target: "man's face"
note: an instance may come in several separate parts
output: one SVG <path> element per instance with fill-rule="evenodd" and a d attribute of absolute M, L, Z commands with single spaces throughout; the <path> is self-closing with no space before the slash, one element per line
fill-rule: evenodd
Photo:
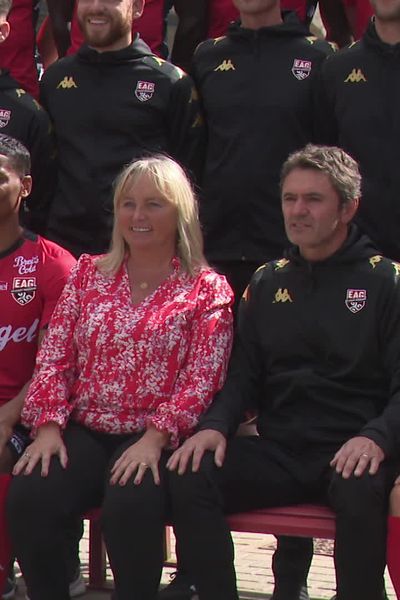
<path fill-rule="evenodd" d="M 400 0 L 370 0 L 375 14 L 377 18 L 383 21 L 400 21 Z"/>
<path fill-rule="evenodd" d="M 242 15 L 255 15 L 262 14 L 266 12 L 280 4 L 279 0 L 233 0 L 233 3 Z"/>
<path fill-rule="evenodd" d="M 78 0 L 77 17 L 85 39 L 87 44 L 100 52 L 118 50 L 129 45 L 133 18 L 141 15 L 142 0 Z"/>
<path fill-rule="evenodd" d="M 14 168 L 8 157 L 0 154 L 0 222 L 5 222 L 12 215 L 17 214 L 21 198 L 28 196 L 31 189 L 31 180 L 30 176 L 20 177 Z"/>
<path fill-rule="evenodd" d="M 292 243 L 298 246 L 301 254 L 304 258 L 311 260 L 323 260 L 335 252 L 342 244 L 347 234 L 347 226 L 356 211 L 357 201 L 341 206 L 339 196 L 327 175 L 313 169 L 304 169 L 296 168 L 288 174 L 283 183 L 282 190 L 282 208 L 287 236 Z"/>

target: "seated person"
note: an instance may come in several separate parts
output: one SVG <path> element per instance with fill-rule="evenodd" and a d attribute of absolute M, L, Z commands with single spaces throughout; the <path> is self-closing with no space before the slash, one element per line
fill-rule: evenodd
<path fill-rule="evenodd" d="M 36 372 L 23 409 L 23 423 L 33 429 L 34 440 L 16 464 L 7 502 L 11 538 L 27 585 L 30 600 L 69 600 L 67 573 L 60 555 L 66 529 L 71 521 L 91 507 L 101 505 L 104 535 L 115 583 L 117 600 L 150 599 L 156 595 L 162 568 L 164 526 L 170 503 L 168 473 L 165 467 L 171 449 L 192 432 L 199 418 L 223 383 L 231 346 L 233 294 L 225 279 L 209 268 L 203 256 L 201 234 L 194 195 L 188 180 L 180 166 L 169 158 L 158 156 L 135 161 L 125 168 L 117 182 L 114 200 L 115 219 L 111 252 L 100 257 L 83 255 L 74 269 L 58 304 L 38 358 Z"/>
<path fill-rule="evenodd" d="M 310 145 L 287 158 L 282 171 L 282 208 L 287 236 L 293 244 L 285 258 L 268 263 L 255 273 L 242 300 L 233 352 L 225 385 L 201 420 L 200 431 L 178 448 L 166 465 L 179 476 L 169 479 L 175 501 L 175 528 L 180 540 L 180 551 L 188 565 L 201 600 L 236 600 L 234 570 L 226 557 L 232 557 L 232 541 L 223 513 L 309 502 L 327 502 L 336 512 L 335 562 L 337 579 L 337 600 L 381 600 L 386 540 L 386 517 L 388 494 L 398 468 L 400 429 L 400 265 L 379 255 L 369 240 L 351 222 L 358 208 L 361 179 L 356 161 L 339 148 Z M 235 431 L 248 403 L 258 407 L 258 437 L 234 437 L 226 444 L 226 438 Z M 298 600 L 300 588 L 287 590 L 286 600 Z M 229 595 L 217 593 L 222 583 Z M 212 469 L 214 460 L 219 470 Z"/>
<path fill-rule="evenodd" d="M 23 402 L 34 367 L 36 354 L 59 296 L 63 288 L 75 259 L 63 248 L 21 227 L 19 221 L 19 211 L 21 204 L 29 195 L 32 183 L 30 173 L 30 156 L 28 151 L 18 140 L 0 133 L 0 179 L 1 183 L 0 222 L 0 472 L 4 481 L 4 474 L 9 474 L 29 443 L 29 433 L 19 422 Z M 8 572 L 9 549 L 2 529 L 0 551 L 1 577 Z M 75 552 L 70 581 L 79 577 L 81 592 L 85 588 L 79 572 L 79 562 Z M 12 575 L 3 591 L 6 598 L 13 598 L 15 585 Z M 4 499 L 0 498 L 0 507 Z"/>

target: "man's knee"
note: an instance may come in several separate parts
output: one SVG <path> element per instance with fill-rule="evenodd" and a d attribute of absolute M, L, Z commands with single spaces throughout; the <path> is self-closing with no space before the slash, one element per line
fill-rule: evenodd
<path fill-rule="evenodd" d="M 342 514 L 355 519 L 360 519 L 369 515 L 372 510 L 381 510 L 386 507 L 387 500 L 385 487 L 383 479 L 378 475 L 371 475 L 367 472 L 358 478 L 353 475 L 347 479 L 336 473 L 333 475 L 329 489 L 329 499 L 333 508 L 338 514 Z"/>

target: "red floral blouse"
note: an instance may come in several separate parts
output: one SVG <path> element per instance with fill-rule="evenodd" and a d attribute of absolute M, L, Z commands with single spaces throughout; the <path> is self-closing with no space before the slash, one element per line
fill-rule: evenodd
<path fill-rule="evenodd" d="M 224 277 L 205 267 L 194 277 L 182 272 L 178 258 L 173 261 L 174 271 L 154 292 L 138 305 L 132 304 L 129 282 L 125 263 L 115 276 L 105 275 L 96 268 L 96 258 L 84 254 L 76 265 L 55 309 L 47 334 L 38 355 L 35 373 L 22 414 L 22 422 L 35 430 L 45 423 L 54 422 L 65 428 L 69 417 L 94 430 L 116 434 L 143 430 L 150 424 L 171 434 L 171 447 L 176 446 L 180 438 L 187 437 L 196 425 L 199 418 L 223 384 L 232 341 L 232 316 L 230 306 L 234 296 Z"/>

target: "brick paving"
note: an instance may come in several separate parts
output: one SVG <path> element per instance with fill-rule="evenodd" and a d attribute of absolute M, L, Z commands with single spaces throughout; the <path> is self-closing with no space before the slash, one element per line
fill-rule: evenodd
<path fill-rule="evenodd" d="M 270 597 L 273 587 L 273 579 L 271 569 L 272 556 L 275 546 L 275 537 L 270 535 L 243 533 L 234 533 L 236 560 L 236 568 L 241 600 L 266 600 Z M 314 600 L 318 599 L 325 600 L 329 599 L 333 596 L 335 589 L 335 578 L 332 555 L 332 542 L 324 540 L 315 540 L 314 557 L 308 580 L 310 597 Z M 84 577 L 88 577 L 88 533 L 87 528 L 81 544 L 81 551 L 82 569 Z M 102 592 L 88 591 L 81 599 L 88 600 L 110 600 L 110 592 Z M 389 578 L 386 575 L 386 584 L 389 600 L 396 600 Z M 169 580 L 169 575 L 174 569 L 170 567 L 164 569 L 162 583 L 166 584 Z M 23 582 L 19 578 L 19 587 L 18 600 L 25 599 Z M 107 574 L 108 581 L 112 586 L 112 577 L 109 568 Z"/>

